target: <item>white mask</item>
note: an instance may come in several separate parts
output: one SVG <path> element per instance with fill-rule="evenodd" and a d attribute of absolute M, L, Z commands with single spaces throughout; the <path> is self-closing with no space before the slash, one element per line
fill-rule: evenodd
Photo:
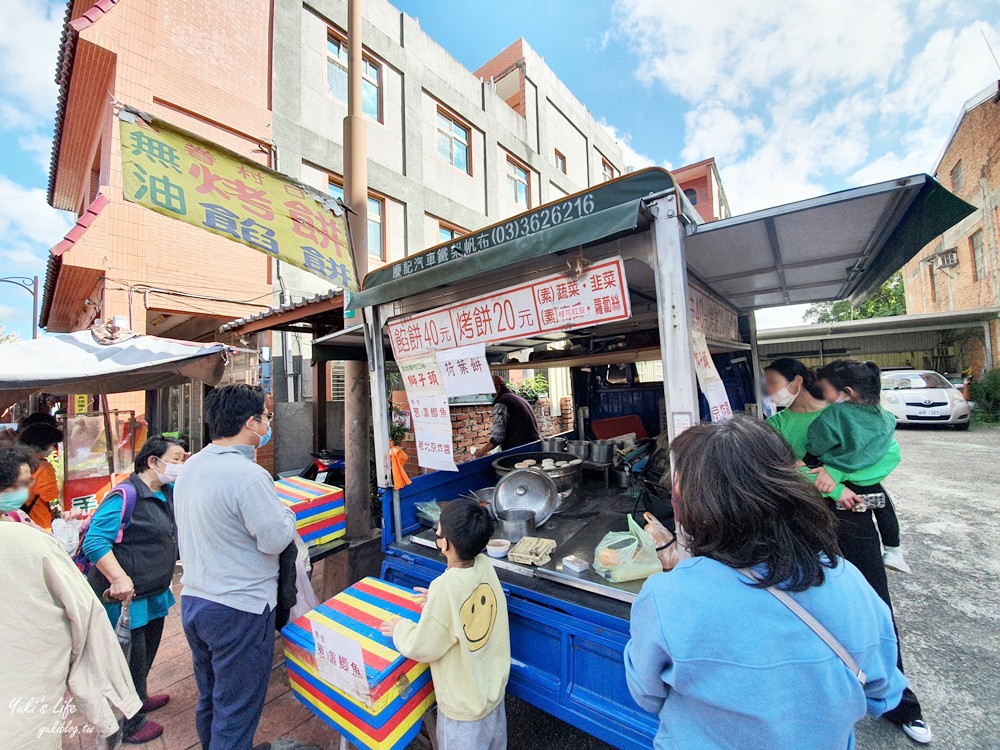
<path fill-rule="evenodd" d="M 163 473 L 157 472 L 157 479 L 164 484 L 171 484 L 175 483 L 183 464 L 162 462 L 164 465 Z"/>
<path fill-rule="evenodd" d="M 787 408 L 794 402 L 798 395 L 798 393 L 793 393 L 789 390 L 789 386 L 785 386 L 770 397 L 772 402 L 777 406 L 783 408 Z"/>

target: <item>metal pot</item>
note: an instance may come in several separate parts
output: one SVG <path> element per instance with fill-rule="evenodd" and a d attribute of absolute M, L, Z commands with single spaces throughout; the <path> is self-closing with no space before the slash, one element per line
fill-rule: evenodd
<path fill-rule="evenodd" d="M 614 440 L 599 440 L 591 442 L 590 447 L 590 460 L 596 463 L 608 463 L 612 462 L 615 454 L 616 444 Z"/>
<path fill-rule="evenodd" d="M 583 440 L 569 440 L 567 443 L 567 449 L 569 453 L 582 459 L 588 459 L 590 442 Z"/>
<path fill-rule="evenodd" d="M 541 439 L 541 451 L 548 453 L 562 453 L 566 452 L 566 447 L 567 439 L 560 437 L 549 437 Z"/>
<path fill-rule="evenodd" d="M 535 511 L 524 509 L 509 509 L 497 513 L 497 519 L 496 530 L 502 538 L 509 540 L 512 545 L 534 532 L 535 528 Z"/>
<path fill-rule="evenodd" d="M 559 498 L 559 502 L 556 513 L 573 506 L 582 499 L 582 468 L 580 463 L 569 462 L 574 464 L 542 470 L 555 482 Z M 492 465 L 499 478 L 515 470 L 515 464 L 524 460 L 534 460 L 538 462 L 534 468 L 541 469 L 541 464 L 544 459 L 549 458 L 558 461 L 566 461 L 572 457 L 564 453 L 521 453 L 496 459 Z"/>
<path fill-rule="evenodd" d="M 616 486 L 623 489 L 628 489 L 630 486 L 630 472 L 621 470 L 614 471 Z"/>

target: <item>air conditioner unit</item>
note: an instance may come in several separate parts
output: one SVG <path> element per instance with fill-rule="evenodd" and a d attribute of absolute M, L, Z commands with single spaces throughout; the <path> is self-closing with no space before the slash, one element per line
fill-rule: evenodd
<path fill-rule="evenodd" d="M 936 267 L 940 269 L 948 269 L 957 267 L 959 263 L 959 259 L 957 249 L 949 249 L 937 256 Z"/>

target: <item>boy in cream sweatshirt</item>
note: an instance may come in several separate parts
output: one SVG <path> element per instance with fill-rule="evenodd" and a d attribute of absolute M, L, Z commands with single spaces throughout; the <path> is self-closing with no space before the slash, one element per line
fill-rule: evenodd
<path fill-rule="evenodd" d="M 381 623 L 382 633 L 393 638 L 394 645 L 404 656 L 430 665 L 438 705 L 437 744 L 441 750 L 505 750 L 508 742 L 504 699 L 510 668 L 510 644 L 507 606 L 499 580 L 489 560 L 482 553 L 493 531 L 493 522 L 486 510 L 472 500 L 453 500 L 442 510 L 435 545 L 448 562 L 446 571 L 430 584 L 418 623 L 397 619 Z"/>

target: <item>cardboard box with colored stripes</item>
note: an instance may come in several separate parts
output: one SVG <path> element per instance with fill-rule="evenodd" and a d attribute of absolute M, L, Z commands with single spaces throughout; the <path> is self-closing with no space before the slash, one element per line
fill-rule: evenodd
<path fill-rule="evenodd" d="M 395 649 L 391 639 L 380 634 L 378 624 L 395 616 L 417 621 L 421 610 L 413 591 L 369 576 L 365 578 L 285 627 L 282 631 L 288 676 L 293 692 L 300 701 L 355 745 L 373 750 L 396 750 L 407 746 L 419 730 L 424 713 L 435 703 L 429 666 L 406 658 Z M 323 679 L 321 660 L 329 654 L 317 655 L 317 640 L 314 631 L 346 639 L 356 645 L 363 663 L 362 690 L 345 690 Z"/>
<path fill-rule="evenodd" d="M 275 483 L 276 491 L 284 504 L 293 510 L 296 518 L 296 528 L 303 541 L 310 546 L 316 546 L 344 536 L 346 532 L 344 492 L 341 488 L 297 477 L 278 479 Z"/>

